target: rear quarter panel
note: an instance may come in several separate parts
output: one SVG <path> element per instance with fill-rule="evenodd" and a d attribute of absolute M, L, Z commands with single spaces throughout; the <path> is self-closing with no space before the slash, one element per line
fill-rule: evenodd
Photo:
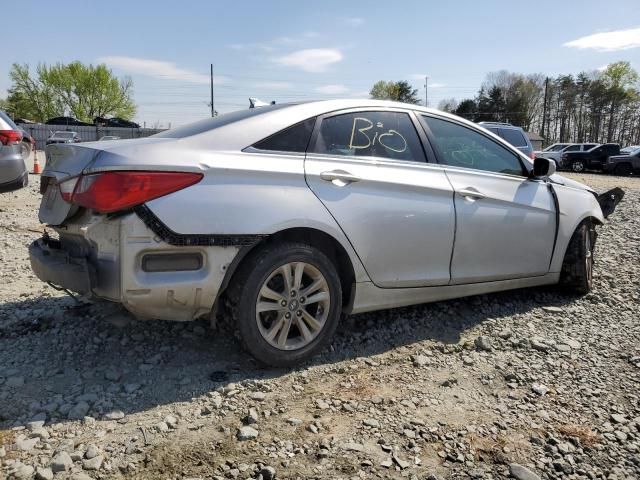
<path fill-rule="evenodd" d="M 267 235 L 291 228 L 307 227 L 322 231 L 330 235 L 342 245 L 349 255 L 354 268 L 356 282 L 369 281 L 369 277 L 348 240 L 333 218 L 307 186 L 304 176 L 304 156 L 237 152 L 217 152 L 207 155 L 200 152 L 199 164 L 204 176 L 202 181 L 188 188 L 146 203 L 159 219 L 173 231 L 184 234 L 250 234 Z"/>

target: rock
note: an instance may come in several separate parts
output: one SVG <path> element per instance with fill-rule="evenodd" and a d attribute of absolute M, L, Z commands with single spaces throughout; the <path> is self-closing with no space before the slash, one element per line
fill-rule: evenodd
<path fill-rule="evenodd" d="M 83 469 L 92 471 L 99 470 L 103 462 L 104 458 L 103 456 L 99 455 L 90 459 L 86 459 L 82 461 Z"/>
<path fill-rule="evenodd" d="M 425 366 L 430 364 L 430 358 L 424 355 L 412 355 L 412 361 L 414 366 L 421 367 Z"/>
<path fill-rule="evenodd" d="M 38 437 L 34 438 L 26 438 L 23 436 L 21 436 L 16 439 L 15 444 L 18 450 L 23 451 L 31 451 L 40 440 Z"/>
<path fill-rule="evenodd" d="M 529 342 L 531 347 L 536 350 L 543 352 L 545 352 L 549 351 L 550 347 L 550 346 L 540 339 L 536 337 L 535 337 L 529 340 Z"/>
<path fill-rule="evenodd" d="M 69 480 L 94 480 L 90 476 L 83 472 L 73 473 L 69 478 Z"/>
<path fill-rule="evenodd" d="M 381 462 L 380 465 L 385 468 L 391 468 L 393 465 L 393 460 L 389 459 L 388 459 Z"/>
<path fill-rule="evenodd" d="M 166 423 L 170 428 L 174 429 L 176 428 L 178 423 L 178 419 L 175 416 L 171 415 L 167 415 L 164 419 L 164 423 Z"/>
<path fill-rule="evenodd" d="M 309 426 L 308 424 L 307 430 L 312 433 L 317 434 L 319 431 L 318 427 L 316 425 L 312 424 L 310 424 Z"/>
<path fill-rule="evenodd" d="M 295 418 L 289 418 L 285 421 L 288 423 L 295 426 L 302 424 L 303 422 L 302 420 Z"/>
<path fill-rule="evenodd" d="M 513 335 L 513 333 L 511 329 L 505 328 L 498 333 L 498 337 L 504 340 L 506 340 L 512 337 Z"/>
<path fill-rule="evenodd" d="M 84 454 L 85 459 L 92 459 L 98 456 L 100 452 L 96 446 L 92 444 L 89 444 Z"/>
<path fill-rule="evenodd" d="M 85 401 L 80 401 L 70 409 L 66 417 L 71 420 L 82 420 L 87 414 L 90 408 L 89 404 Z"/>
<path fill-rule="evenodd" d="M 122 377 L 122 373 L 116 369 L 114 368 L 109 368 L 105 371 L 104 378 L 111 381 L 116 382 Z"/>
<path fill-rule="evenodd" d="M 158 432 L 163 433 L 165 433 L 169 431 L 169 427 L 167 423 L 163 422 L 159 422 L 154 425 L 154 429 Z"/>
<path fill-rule="evenodd" d="M 241 428 L 240 428 L 237 433 L 237 439 L 240 441 L 245 441 L 254 439 L 258 437 L 259 431 L 249 426 L 245 426 Z"/>
<path fill-rule="evenodd" d="M 53 480 L 54 476 L 53 472 L 51 468 L 43 467 L 39 467 L 36 469 L 36 473 L 35 478 L 38 480 Z"/>
<path fill-rule="evenodd" d="M 551 306 L 543 306 L 542 308 L 545 312 L 550 313 L 562 313 L 563 311 L 563 309 L 559 307 Z"/>
<path fill-rule="evenodd" d="M 325 401 L 321 399 L 315 402 L 317 408 L 322 410 L 329 409 L 330 407 L 330 405 Z"/>
<path fill-rule="evenodd" d="M 364 450 L 364 445 L 359 443 L 353 442 L 349 442 L 342 445 L 343 449 L 348 451 L 363 452 Z"/>
<path fill-rule="evenodd" d="M 45 421 L 43 420 L 38 420 L 34 421 L 32 420 L 26 424 L 26 428 L 30 431 L 32 432 L 35 430 L 41 429 L 44 425 Z"/>
<path fill-rule="evenodd" d="M 125 417 L 125 415 L 123 411 L 119 410 L 112 410 L 105 414 L 105 419 L 110 420 L 119 420 Z"/>
<path fill-rule="evenodd" d="M 249 398 L 255 401 L 263 402 L 266 398 L 266 394 L 262 392 L 252 392 L 249 394 Z"/>
<path fill-rule="evenodd" d="M 409 467 L 411 465 L 410 462 L 404 460 L 399 457 L 395 454 L 393 454 L 392 457 L 393 461 L 397 464 L 400 469 L 405 469 Z"/>
<path fill-rule="evenodd" d="M 20 480 L 29 480 L 33 477 L 34 469 L 32 466 L 21 463 L 23 462 L 19 462 L 14 465 L 13 472 L 13 478 Z"/>
<path fill-rule="evenodd" d="M 613 422 L 617 424 L 622 424 L 627 422 L 627 420 L 625 416 L 621 414 L 619 414 L 613 413 L 615 414 L 611 414 L 610 417 Z"/>
<path fill-rule="evenodd" d="M 381 426 L 380 425 L 379 421 L 375 419 L 369 418 L 370 419 L 365 419 L 363 422 L 364 425 L 373 428 L 378 428 Z"/>
<path fill-rule="evenodd" d="M 53 473 L 64 472 L 68 471 L 73 466 L 73 461 L 68 453 L 64 451 L 57 453 L 52 460 L 50 466 Z"/>
<path fill-rule="evenodd" d="M 518 480 L 540 480 L 539 476 L 527 468 L 523 466 L 516 463 L 509 464 L 509 469 L 510 475 Z"/>
<path fill-rule="evenodd" d="M 537 394 L 538 395 L 543 396 L 547 393 L 549 392 L 549 388 L 544 385 L 534 383 L 531 388 L 533 392 Z"/>
<path fill-rule="evenodd" d="M 270 466 L 266 466 L 261 469 L 260 473 L 262 476 L 263 480 L 274 480 L 276 477 L 276 469 Z"/>
<path fill-rule="evenodd" d="M 2 458 L 6 456 L 6 450 L 4 446 L 0 446 L 0 458 Z"/>
<path fill-rule="evenodd" d="M 259 415 L 256 409 L 254 408 L 250 408 L 247 415 L 244 417 L 243 422 L 248 425 L 254 424 L 258 423 L 259 419 Z"/>
<path fill-rule="evenodd" d="M 5 385 L 6 387 L 10 387 L 15 388 L 23 386 L 25 382 L 24 381 L 24 377 L 20 376 L 16 376 L 14 377 L 10 377 L 6 380 Z"/>
<path fill-rule="evenodd" d="M 138 390 L 141 386 L 139 383 L 127 383 L 123 385 L 123 390 L 127 393 L 129 394 L 133 393 Z"/>
<path fill-rule="evenodd" d="M 475 340 L 474 344 L 475 344 L 476 349 L 480 351 L 491 351 L 493 348 L 492 342 L 489 336 L 478 336 Z"/>

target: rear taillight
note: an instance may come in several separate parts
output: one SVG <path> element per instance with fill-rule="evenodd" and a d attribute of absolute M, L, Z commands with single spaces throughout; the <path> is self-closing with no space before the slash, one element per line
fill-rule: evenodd
<path fill-rule="evenodd" d="M 199 173 L 179 172 L 153 172 L 115 171 L 82 176 L 60 183 L 59 188 L 63 199 L 69 202 L 104 213 L 109 213 L 124 210 L 190 186 L 200 181 L 204 175 Z"/>
<path fill-rule="evenodd" d="M 17 144 L 22 141 L 23 136 L 21 132 L 16 130 L 0 130 L 0 142 L 4 145 L 12 145 Z"/>

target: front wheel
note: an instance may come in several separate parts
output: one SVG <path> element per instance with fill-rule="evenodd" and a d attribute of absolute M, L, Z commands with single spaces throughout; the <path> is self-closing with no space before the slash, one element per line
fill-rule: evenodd
<path fill-rule="evenodd" d="M 627 176 L 631 174 L 632 173 L 632 169 L 630 164 L 624 163 L 625 164 L 620 164 L 616 166 L 614 170 L 614 174 L 621 176 Z"/>
<path fill-rule="evenodd" d="M 563 263 L 561 273 L 560 284 L 569 290 L 579 294 L 586 294 L 591 290 L 593 281 L 593 269 L 594 259 L 593 252 L 596 235 L 595 230 L 591 222 L 587 220 L 582 223 L 576 230 L 573 235 L 568 246 Z"/>
<path fill-rule="evenodd" d="M 334 264 L 323 252 L 307 244 L 287 243 L 265 246 L 245 259 L 234 277 L 229 296 L 233 314 L 245 349 L 261 362 L 275 367 L 287 367 L 296 365 L 310 358 L 326 345 L 334 334 L 340 317 L 342 302 L 341 283 Z"/>
<path fill-rule="evenodd" d="M 572 163 L 572 170 L 577 173 L 580 173 L 584 171 L 585 170 L 585 166 L 583 161 L 579 160 L 574 160 Z"/>

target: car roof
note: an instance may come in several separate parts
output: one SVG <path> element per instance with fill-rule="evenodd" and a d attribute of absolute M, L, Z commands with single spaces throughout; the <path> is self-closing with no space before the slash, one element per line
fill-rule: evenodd
<path fill-rule="evenodd" d="M 270 105 L 256 108 L 251 112 L 243 110 L 203 120 L 155 135 L 153 137 L 175 138 L 190 142 L 206 144 L 213 148 L 234 150 L 241 149 L 295 124 L 316 116 L 332 113 L 340 110 L 361 108 L 368 109 L 394 109 L 411 110 L 417 113 L 426 113 L 443 118 L 447 118 L 466 125 L 471 128 L 478 129 L 478 124 L 469 121 L 451 114 L 417 105 L 391 101 L 368 99 L 339 99 Z M 234 121 L 224 121 L 228 118 Z M 191 128 L 193 133 L 188 133 Z"/>

